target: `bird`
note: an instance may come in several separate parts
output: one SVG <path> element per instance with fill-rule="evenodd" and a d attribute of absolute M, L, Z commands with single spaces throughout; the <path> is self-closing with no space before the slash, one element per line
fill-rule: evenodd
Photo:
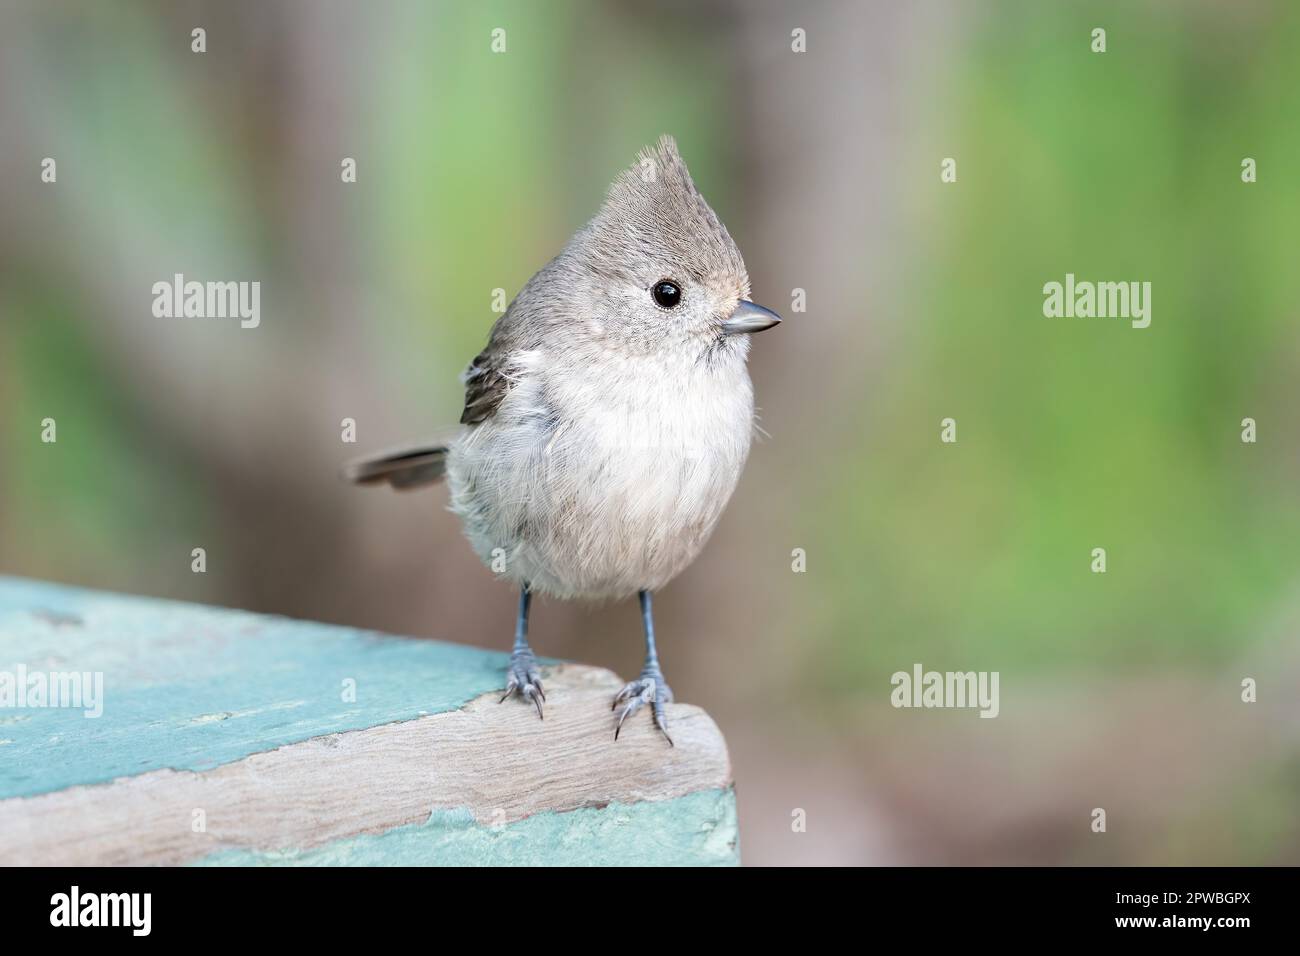
<path fill-rule="evenodd" d="M 671 746 L 665 705 L 674 699 L 659 662 L 651 597 L 688 566 L 705 546 L 737 484 L 758 425 L 747 364 L 751 335 L 780 324 L 780 315 L 750 301 L 750 279 L 737 244 L 696 186 L 672 136 L 664 135 L 617 176 L 598 211 L 542 269 L 532 276 L 493 326 L 486 345 L 464 370 L 465 400 L 459 427 L 448 441 L 409 446 L 355 460 L 344 466 L 345 479 L 409 490 L 446 479 L 451 504 L 477 557 L 519 589 L 515 632 L 502 703 L 514 695 L 544 715 L 545 692 L 527 631 L 533 594 L 605 602 L 638 596 L 645 644 L 644 667 L 613 698 L 615 741 L 626 720 L 646 706 Z"/>

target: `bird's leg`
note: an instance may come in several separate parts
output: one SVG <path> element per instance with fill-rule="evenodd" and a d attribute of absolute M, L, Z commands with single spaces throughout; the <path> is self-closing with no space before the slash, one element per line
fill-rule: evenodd
<path fill-rule="evenodd" d="M 616 696 L 612 707 L 624 706 L 617 723 L 615 734 L 617 740 L 624 721 L 647 703 L 651 704 L 655 723 L 671 746 L 673 742 L 668 734 L 665 705 L 673 700 L 672 692 L 665 680 L 659 665 L 655 641 L 652 613 L 651 592 L 642 589 L 639 594 L 646 644 L 646 658 L 640 677 L 635 681 L 629 682 Z"/>
<path fill-rule="evenodd" d="M 535 658 L 527 638 L 528 619 L 531 597 L 529 586 L 525 583 L 521 590 L 514 643 L 508 669 L 508 680 L 505 694 L 501 699 L 501 703 L 517 692 L 521 698 L 534 704 L 540 719 L 542 715 L 542 704 L 545 698 Z"/>

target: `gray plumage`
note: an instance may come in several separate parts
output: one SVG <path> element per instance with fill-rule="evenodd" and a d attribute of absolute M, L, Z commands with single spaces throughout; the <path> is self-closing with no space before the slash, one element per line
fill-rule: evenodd
<path fill-rule="evenodd" d="M 748 302 L 749 280 L 742 257 L 723 224 L 696 188 L 672 138 L 664 137 L 616 180 L 598 214 L 520 291 L 464 374 L 466 397 L 459 433 L 447 444 L 406 450 L 355 463 L 346 472 L 352 480 L 406 487 L 447 475 L 453 508 L 479 558 L 528 590 L 566 598 L 613 599 L 642 591 L 651 663 L 653 651 L 648 592 L 661 588 L 693 560 L 707 541 L 739 479 L 755 427 L 752 389 L 746 366 L 749 335 L 780 321 L 775 315 Z M 540 687 L 526 642 L 527 602 L 523 602 L 516 655 L 529 654 L 521 668 L 512 667 L 510 685 L 536 689 L 525 695 L 539 705 Z M 656 702 L 656 717 L 663 728 L 662 701 L 671 697 L 655 660 L 634 693 L 641 702 Z M 671 307 L 661 303 L 657 290 L 668 279 L 681 291 Z"/>
<path fill-rule="evenodd" d="M 615 598 L 663 586 L 697 556 L 732 492 L 748 452 L 753 426 L 752 392 L 745 366 L 748 338 L 722 336 L 719 326 L 750 290 L 743 260 L 725 228 L 697 191 L 671 139 L 665 139 L 615 182 L 601 211 L 556 258 L 530 280 L 492 331 L 488 345 L 467 370 L 466 428 L 452 443 L 448 462 L 453 505 L 479 558 L 490 564 L 496 548 L 504 549 L 507 576 L 558 597 Z M 656 305 L 648 290 L 668 277 L 681 282 L 683 303 L 670 313 Z"/>
<path fill-rule="evenodd" d="M 695 558 L 714 528 L 746 461 L 754 426 L 752 389 L 745 365 L 749 336 L 722 334 L 722 324 L 749 293 L 749 277 L 734 241 L 694 184 L 672 138 L 664 137 L 615 181 L 599 213 L 521 290 L 464 374 L 466 393 L 461 432 L 449 445 L 410 449 L 349 465 L 349 479 L 408 487 L 448 475 L 453 506 L 477 555 L 488 565 L 503 557 L 506 577 L 557 597 L 616 598 L 662 587 Z M 671 312 L 656 305 L 648 291 L 663 278 L 679 282 L 683 301 Z"/>

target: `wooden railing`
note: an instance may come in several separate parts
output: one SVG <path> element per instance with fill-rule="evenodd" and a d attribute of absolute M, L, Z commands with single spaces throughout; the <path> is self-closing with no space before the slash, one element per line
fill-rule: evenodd
<path fill-rule="evenodd" d="M 714 722 L 697 707 L 675 703 L 669 709 L 675 748 L 646 719 L 629 723 L 616 743 L 610 701 L 622 682 L 607 670 L 566 663 L 547 667 L 545 720 L 516 698 L 499 703 L 506 655 L 462 646 L 215 608 L 75 589 L 0 576 L 0 864 L 576 864 L 735 864 L 739 859 L 733 787 L 725 743 Z"/>

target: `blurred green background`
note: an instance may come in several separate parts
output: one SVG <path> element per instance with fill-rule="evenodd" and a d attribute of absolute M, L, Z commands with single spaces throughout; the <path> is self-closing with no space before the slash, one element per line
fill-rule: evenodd
<path fill-rule="evenodd" d="M 512 295 L 598 207 L 607 185 L 641 147 L 668 131 L 746 256 L 756 299 L 788 316 L 781 328 L 755 340 L 750 364 L 766 433 L 706 554 L 657 600 L 664 667 L 679 699 L 706 706 L 727 733 L 736 767 L 744 854 L 748 863 L 1300 863 L 1300 315 L 1300 183 L 1300 8 L 1291 3 L 416 3 L 42 3 L 0 3 L 0 571 L 507 648 L 514 598 L 468 551 L 441 489 L 403 496 L 343 486 L 336 469 L 352 455 L 435 433 L 460 415 L 459 372 L 486 340 L 494 288 Z M 642 648 L 633 603 L 593 609 L 543 601 L 533 615 L 538 652 L 637 672 Z M 933 670 L 999 670 L 1002 715 L 891 709 L 889 676 L 918 662 Z M 262 282 L 262 324 L 154 318 L 151 285 L 174 275 Z M 1152 323 L 1043 317 L 1043 285 L 1065 277 L 1152 282 Z M 1259 680 L 1259 702 L 1240 702 L 1242 678 Z M 58 444 L 40 443 L 42 418 L 57 419 Z M 1107 548 L 1107 574 L 1090 573 L 1092 548 Z M 207 548 L 207 574 L 190 572 L 190 550 Z M 357 419 L 358 444 L 340 442 L 342 418 Z M 341 158 L 357 159 L 358 182 L 340 182 Z M 1090 832 L 1092 808 L 1107 809 L 1108 833 Z M 940 183 L 942 158 L 957 159 L 957 183 Z M 1258 161 L 1258 183 L 1240 181 L 1242 158 Z M 190 52 L 193 27 L 207 29 L 207 53 Z M 958 442 L 939 442 L 943 418 L 957 420 Z M 1239 440 L 1245 416 L 1258 421 L 1258 443 Z M 57 183 L 39 180 L 45 156 L 57 159 Z M 1090 52 L 1093 28 L 1107 29 L 1107 52 Z M 791 572 L 792 549 L 806 549 L 807 572 Z M 807 53 L 791 52 L 793 29 L 807 31 Z M 791 313 L 793 289 L 806 290 L 807 312 Z M 496 27 L 506 29 L 506 53 L 489 50 Z"/>

